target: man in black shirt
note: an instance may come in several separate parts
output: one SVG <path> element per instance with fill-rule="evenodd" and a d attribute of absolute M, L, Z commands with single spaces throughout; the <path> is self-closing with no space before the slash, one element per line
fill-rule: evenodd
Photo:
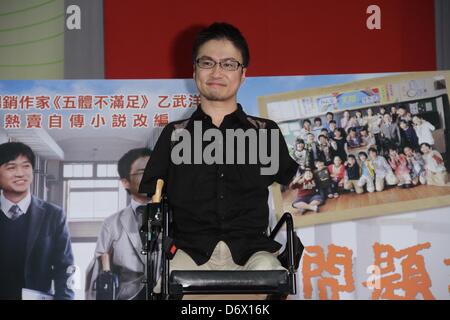
<path fill-rule="evenodd" d="M 181 269 L 192 270 L 266 270 L 283 268 L 272 253 L 280 249 L 280 244 L 268 238 L 267 233 L 269 213 L 268 201 L 268 188 L 274 181 L 287 186 L 298 170 L 298 165 L 290 156 L 281 132 L 275 122 L 247 115 L 237 101 L 237 91 L 244 80 L 249 62 L 249 53 L 247 43 L 237 28 L 225 23 L 215 23 L 199 33 L 193 46 L 194 79 L 200 94 L 201 104 L 189 119 L 169 123 L 164 129 L 156 144 L 152 157 L 148 163 L 140 187 L 140 192 L 154 194 L 156 182 L 159 177 L 165 181 L 165 191 L 173 211 L 173 236 L 178 250 L 171 263 L 171 270 Z M 235 137 L 243 133 L 249 138 L 242 141 Z M 211 146 L 208 142 L 214 140 L 216 148 L 211 153 Z M 271 164 L 266 161 L 270 154 Z M 251 161 L 258 155 L 258 161 Z M 182 144 L 189 147 L 181 149 Z"/>

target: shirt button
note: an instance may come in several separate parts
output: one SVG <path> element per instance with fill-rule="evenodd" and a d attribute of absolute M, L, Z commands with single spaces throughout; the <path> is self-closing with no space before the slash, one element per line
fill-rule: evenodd
<path fill-rule="evenodd" d="M 224 173 L 220 173 L 220 178 L 223 178 L 224 177 Z"/>
<path fill-rule="evenodd" d="M 219 197 L 220 199 L 224 199 L 224 195 L 220 195 Z"/>

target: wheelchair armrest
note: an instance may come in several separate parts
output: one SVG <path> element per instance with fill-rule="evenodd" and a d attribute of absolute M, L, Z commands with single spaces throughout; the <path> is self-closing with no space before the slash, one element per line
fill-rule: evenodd
<path fill-rule="evenodd" d="M 268 237 L 273 240 L 283 225 L 286 224 L 286 229 L 287 241 L 285 250 L 278 256 L 278 258 L 284 267 L 292 274 L 297 270 L 300 262 L 304 247 L 296 233 L 295 234 L 293 219 L 290 213 L 286 212 L 280 219 L 272 232 Z"/>
<path fill-rule="evenodd" d="M 272 239 L 273 240 L 278 233 L 282 226 L 286 223 L 287 232 L 294 232 L 294 227 L 292 215 L 288 212 L 285 212 L 276 225 L 269 236 L 271 240 Z"/>

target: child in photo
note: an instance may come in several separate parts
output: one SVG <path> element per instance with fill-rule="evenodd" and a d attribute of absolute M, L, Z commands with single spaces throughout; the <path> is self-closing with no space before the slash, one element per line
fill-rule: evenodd
<path fill-rule="evenodd" d="M 359 152 L 358 157 L 360 161 L 361 175 L 359 180 L 357 184 L 362 189 L 365 185 L 367 190 L 370 193 L 374 192 L 375 188 L 374 184 L 374 180 L 375 172 L 370 160 L 368 158 L 367 154 L 364 152 Z"/>
<path fill-rule="evenodd" d="M 357 132 L 356 128 L 350 128 L 348 132 L 347 140 L 347 144 L 348 148 L 357 148 L 361 146 L 361 140 L 359 135 Z"/>
<path fill-rule="evenodd" d="M 358 110 L 355 112 L 355 116 L 357 125 L 357 130 L 361 130 L 361 128 L 365 126 L 365 121 L 362 115 L 362 111 Z"/>
<path fill-rule="evenodd" d="M 334 119 L 334 114 L 331 112 L 327 112 L 326 115 L 326 120 L 324 126 L 327 130 L 332 132 L 335 129 L 330 128 L 330 125 L 332 121 L 333 121 L 336 126 L 336 121 Z"/>
<path fill-rule="evenodd" d="M 333 198 L 333 195 L 331 189 L 331 178 L 327 168 L 325 165 L 324 161 L 321 159 L 317 159 L 315 163 L 317 169 L 314 173 L 316 184 L 319 190 L 319 192 L 323 199 L 329 198 Z"/>
<path fill-rule="evenodd" d="M 339 188 L 344 188 L 345 167 L 342 162 L 341 158 L 339 156 L 335 156 L 333 160 L 333 164 L 328 165 L 328 171 L 330 175 L 331 179 L 331 191 L 333 194 L 334 198 L 338 198 L 339 196 Z"/>
<path fill-rule="evenodd" d="M 438 151 L 431 148 L 430 144 L 426 143 L 422 143 L 420 146 L 424 161 L 425 161 L 425 166 L 427 183 L 428 185 L 443 186 L 447 186 L 448 179 L 448 175 L 445 167 L 443 159 L 441 155 Z"/>
<path fill-rule="evenodd" d="M 426 143 L 432 147 L 435 143 L 434 138 L 432 134 L 435 129 L 435 127 L 430 123 L 421 117 L 422 116 L 415 115 L 412 120 L 413 122 L 414 129 L 418 138 L 418 144 L 421 145 L 424 143 Z"/>
<path fill-rule="evenodd" d="M 327 129 L 323 128 L 320 132 L 319 136 L 322 135 L 326 136 L 328 139 L 332 139 L 329 137 L 329 133 Z"/>
<path fill-rule="evenodd" d="M 346 170 L 344 181 L 344 189 L 347 190 L 354 191 L 358 194 L 360 194 L 364 192 L 364 188 L 360 186 L 359 187 L 358 182 L 361 176 L 360 167 L 354 155 L 348 155 L 347 161 L 345 164 L 345 172 Z"/>
<path fill-rule="evenodd" d="M 330 165 L 333 161 L 334 155 L 335 155 L 335 151 L 328 140 L 328 138 L 324 135 L 320 135 L 319 138 L 319 144 L 320 156 L 325 163 L 326 166 Z"/>
<path fill-rule="evenodd" d="M 342 118 L 340 120 L 340 127 L 347 131 L 348 125 L 348 123 L 350 119 L 350 112 L 347 110 L 346 109 L 343 113 Z"/>
<path fill-rule="evenodd" d="M 386 113 L 383 117 L 383 121 L 381 125 L 381 154 L 387 156 L 389 151 L 389 147 L 394 146 L 398 147 L 401 142 L 401 137 L 400 130 L 397 123 L 393 122 L 391 115 Z"/>
<path fill-rule="evenodd" d="M 406 106 L 400 106 L 397 111 L 397 122 L 400 123 L 400 121 L 404 121 L 409 124 L 410 126 L 412 122 L 412 118 L 411 118 Z"/>
<path fill-rule="evenodd" d="M 397 112 L 397 108 L 396 106 L 392 106 L 390 112 L 391 117 L 393 122 L 397 122 L 398 113 Z"/>
<path fill-rule="evenodd" d="M 308 153 L 307 154 L 307 158 L 306 162 L 307 166 L 313 167 L 315 160 L 319 158 L 320 154 L 320 150 L 319 145 L 316 141 L 315 137 L 313 133 L 309 133 L 307 136 L 305 147 Z"/>
<path fill-rule="evenodd" d="M 316 183 L 315 184 L 313 173 L 310 168 L 306 168 L 303 174 L 297 176 L 292 182 L 290 186 L 291 189 L 298 189 L 297 198 L 292 204 L 294 208 L 298 209 L 301 214 L 308 210 L 316 212 L 320 211 L 319 210 L 319 205 L 323 204 L 324 200 L 321 195 L 317 192 Z"/>
<path fill-rule="evenodd" d="M 349 121 L 348 119 L 346 130 L 349 131 L 349 129 L 353 128 L 357 130 L 355 131 L 359 132 L 360 127 L 359 126 L 359 122 L 358 124 L 357 117 L 355 115 L 351 115 L 353 116 L 350 116 Z"/>
<path fill-rule="evenodd" d="M 369 148 L 369 158 L 375 172 L 375 188 L 378 193 L 384 190 L 386 184 L 391 186 L 398 184 L 398 180 L 393 172 L 391 167 L 383 156 L 379 155 L 376 148 Z"/>
<path fill-rule="evenodd" d="M 293 156 L 294 160 L 299 164 L 299 167 L 303 172 L 307 166 L 307 151 L 305 147 L 305 143 L 303 139 L 297 139 Z"/>
<path fill-rule="evenodd" d="M 411 182 L 410 168 L 408 164 L 408 160 L 404 154 L 398 153 L 396 148 L 391 147 L 389 150 L 389 159 L 388 161 L 396 176 L 398 181 L 398 187 L 402 186 L 406 188 L 411 187 L 412 180 Z"/>
<path fill-rule="evenodd" d="M 314 125 L 312 129 L 312 130 L 317 140 L 319 136 L 321 134 L 321 130 L 324 129 L 323 124 L 322 126 L 322 121 L 320 117 L 316 117 L 314 120 Z"/>
<path fill-rule="evenodd" d="M 411 176 L 412 184 L 415 185 L 421 184 L 426 185 L 426 177 L 425 162 L 420 152 L 417 151 L 408 146 L 404 147 L 404 153 L 408 161 L 409 165 L 411 169 Z"/>
<path fill-rule="evenodd" d="M 405 146 L 409 146 L 414 149 L 418 148 L 419 144 L 418 142 L 418 138 L 416 134 L 416 132 L 413 127 L 410 126 L 409 122 L 400 119 L 399 124 L 401 131 L 402 145 Z"/>
<path fill-rule="evenodd" d="M 337 128 L 337 125 L 335 120 L 331 120 L 329 124 L 328 125 L 328 138 L 333 138 L 335 129 Z"/>
<path fill-rule="evenodd" d="M 304 121 L 303 119 L 302 130 L 301 128 L 299 137 L 304 140 L 306 140 L 308 134 L 312 133 L 311 124 L 310 120 L 309 119 L 305 119 Z"/>
<path fill-rule="evenodd" d="M 361 147 L 362 146 L 364 146 L 371 147 L 375 145 L 376 145 L 375 137 L 374 137 L 372 133 L 369 133 L 367 129 L 363 127 L 360 132 Z"/>
<path fill-rule="evenodd" d="M 339 156 L 344 162 L 347 160 L 347 142 L 343 134 L 343 129 L 341 128 L 336 128 L 334 131 L 333 137 L 331 141 L 332 146 L 335 151 L 335 155 Z"/>

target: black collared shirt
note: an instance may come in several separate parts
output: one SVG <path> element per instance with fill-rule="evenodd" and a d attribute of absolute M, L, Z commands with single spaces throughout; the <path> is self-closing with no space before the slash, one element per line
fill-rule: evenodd
<path fill-rule="evenodd" d="M 261 251 L 275 252 L 280 248 L 280 244 L 268 238 L 266 233 L 269 219 L 268 196 L 268 188 L 274 181 L 286 186 L 297 172 L 298 165 L 290 156 L 285 141 L 277 124 L 273 121 L 247 115 L 239 104 L 237 110 L 224 118 L 219 128 L 214 125 L 211 118 L 203 112 L 200 105 L 189 119 L 169 123 L 163 130 L 158 140 L 145 170 L 139 191 L 152 195 L 155 190 L 156 180 L 161 177 L 165 182 L 165 190 L 170 205 L 173 211 L 173 234 L 177 247 L 188 253 L 198 265 L 208 261 L 217 243 L 222 240 L 230 247 L 233 259 L 238 264 L 243 265 L 254 252 Z M 186 129 L 194 140 L 194 124 L 197 121 L 201 122 L 202 132 L 211 128 L 219 129 L 223 135 L 223 145 L 227 143 L 225 129 L 253 130 L 257 133 L 262 129 L 278 129 L 279 159 L 279 169 L 274 175 L 261 175 L 259 170 L 263 167 L 258 158 L 258 164 L 227 164 L 225 147 L 223 150 L 224 164 L 193 164 L 194 157 L 192 148 L 192 164 L 174 164 L 171 160 L 171 152 L 177 143 L 171 141 L 172 132 L 177 129 Z M 211 142 L 202 142 L 203 149 Z M 248 160 L 249 143 L 245 148 Z M 271 130 L 267 130 L 270 142 Z M 236 159 L 236 147 L 234 153 Z M 271 151 L 269 146 L 269 156 Z"/>

